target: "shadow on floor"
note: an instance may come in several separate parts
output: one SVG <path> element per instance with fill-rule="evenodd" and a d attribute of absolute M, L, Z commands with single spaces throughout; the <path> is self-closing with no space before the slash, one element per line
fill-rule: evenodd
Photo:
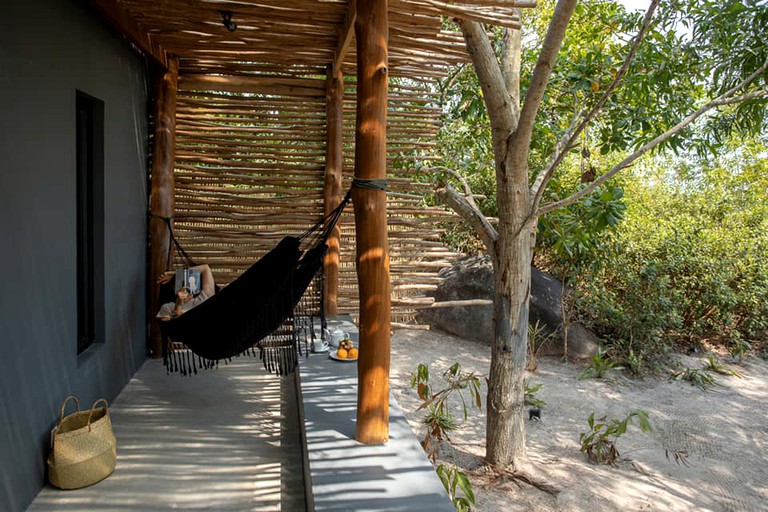
<path fill-rule="evenodd" d="M 121 393 L 110 410 L 118 447 L 117 467 L 112 476 L 88 488 L 64 492 L 49 486 L 43 489 L 29 507 L 28 511 L 119 511 L 136 510 L 303 511 L 305 507 L 302 458 L 296 410 L 296 393 L 293 379 L 276 377 L 267 373 L 257 359 L 240 358 L 215 370 L 209 370 L 192 377 L 168 376 L 160 360 L 148 360 Z"/>

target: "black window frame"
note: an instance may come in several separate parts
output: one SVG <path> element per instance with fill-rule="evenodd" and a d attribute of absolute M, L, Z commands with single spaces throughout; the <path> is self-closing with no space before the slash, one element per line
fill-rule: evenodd
<path fill-rule="evenodd" d="M 76 90 L 76 222 L 77 264 L 77 354 L 81 354 L 94 344 L 104 340 L 104 101 Z"/>

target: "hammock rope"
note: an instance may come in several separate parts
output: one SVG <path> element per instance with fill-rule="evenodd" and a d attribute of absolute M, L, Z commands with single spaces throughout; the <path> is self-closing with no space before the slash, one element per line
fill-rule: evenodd
<path fill-rule="evenodd" d="M 255 354 L 254 346 L 259 349 L 259 356 L 267 370 L 278 375 L 287 375 L 296 369 L 299 353 L 309 350 L 309 340 L 315 336 L 313 322 L 318 316 L 322 327 L 326 327 L 322 304 L 322 267 L 328 239 L 345 208 L 351 200 L 351 188 L 337 207 L 310 228 L 296 237 L 287 236 L 231 283 L 197 306 L 182 315 L 160 323 L 164 341 L 164 361 L 168 372 L 178 372 L 184 375 L 197 373 L 197 368 L 211 368 L 218 365 L 219 360 L 227 360 L 241 354 Z M 195 262 L 181 246 L 173 234 L 171 219 L 164 218 L 170 234 L 168 262 L 174 246 L 184 262 L 193 266 Z M 302 299 L 309 288 L 312 298 Z M 160 296 L 169 294 L 165 284 Z M 305 250 L 301 249 L 302 244 L 310 246 Z"/>

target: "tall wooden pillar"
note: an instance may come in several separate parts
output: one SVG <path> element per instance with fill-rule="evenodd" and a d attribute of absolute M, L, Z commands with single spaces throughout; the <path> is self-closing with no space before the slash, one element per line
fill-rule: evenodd
<path fill-rule="evenodd" d="M 178 59 L 168 58 L 168 68 L 159 72 L 155 85 L 154 126 L 151 180 L 149 238 L 149 249 L 150 253 L 149 286 L 150 293 L 148 317 L 150 322 L 150 337 L 148 341 L 148 352 L 151 357 L 162 357 L 162 340 L 155 316 L 159 308 L 157 276 L 165 270 L 170 239 L 168 228 L 163 218 L 172 218 L 174 210 L 174 180 L 173 173 L 175 161 L 175 124 L 178 77 Z"/>
<path fill-rule="evenodd" d="M 344 89 L 343 78 L 340 70 L 334 73 L 332 65 L 328 71 L 326 90 L 326 161 L 324 183 L 324 208 L 326 216 L 341 203 L 341 194 L 343 155 L 343 97 Z M 330 315 L 338 314 L 338 297 L 340 254 L 340 229 L 337 223 L 327 240 L 328 250 L 324 262 L 325 285 L 324 292 L 324 302 L 326 313 Z"/>
<path fill-rule="evenodd" d="M 356 257 L 360 302 L 360 349 L 358 363 L 358 387 L 356 439 L 364 444 L 381 444 L 389 440 L 390 305 L 389 259 L 387 234 L 386 191 L 354 188 L 352 197 L 354 205 L 357 253 Z M 358 0 L 355 27 L 357 46 L 357 99 L 355 177 L 363 179 L 386 179 L 386 129 L 388 82 L 388 20 L 386 0 Z"/>

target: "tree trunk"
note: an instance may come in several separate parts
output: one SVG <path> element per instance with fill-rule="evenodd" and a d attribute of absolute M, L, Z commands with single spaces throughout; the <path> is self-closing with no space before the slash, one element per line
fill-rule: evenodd
<path fill-rule="evenodd" d="M 521 38 L 519 30 L 505 33 L 503 57 L 500 64 L 486 34 L 479 23 L 459 19 L 466 44 L 481 86 L 491 125 L 496 177 L 498 215 L 499 221 L 493 261 L 495 273 L 494 314 L 494 337 L 489 381 L 486 444 L 486 462 L 498 466 L 519 465 L 526 460 L 524 421 L 524 371 L 527 357 L 530 284 L 530 268 L 535 239 L 536 218 L 529 181 L 528 155 L 534 122 L 569 21 L 578 0 L 558 0 L 528 88 L 523 106 L 519 108 L 519 93 Z"/>
<path fill-rule="evenodd" d="M 524 228 L 517 236 L 500 235 L 498 247 L 499 257 L 495 262 L 494 331 L 487 403 L 488 410 L 486 444 L 486 462 L 498 466 L 517 465 L 526 458 L 524 404 L 524 373 L 527 357 L 530 284 L 531 278 L 530 270 L 534 233 L 531 228 Z"/>
<path fill-rule="evenodd" d="M 536 222 L 531 220 L 531 196 L 528 180 L 527 149 L 520 148 L 516 132 L 502 143 L 493 143 L 496 161 L 497 204 L 499 211 L 498 239 L 496 245 L 494 305 L 494 337 L 489 381 L 486 450 L 486 461 L 497 466 L 517 465 L 526 458 L 524 422 L 524 372 L 527 358 L 529 305 L 531 274 L 530 269 L 535 238 Z"/>

